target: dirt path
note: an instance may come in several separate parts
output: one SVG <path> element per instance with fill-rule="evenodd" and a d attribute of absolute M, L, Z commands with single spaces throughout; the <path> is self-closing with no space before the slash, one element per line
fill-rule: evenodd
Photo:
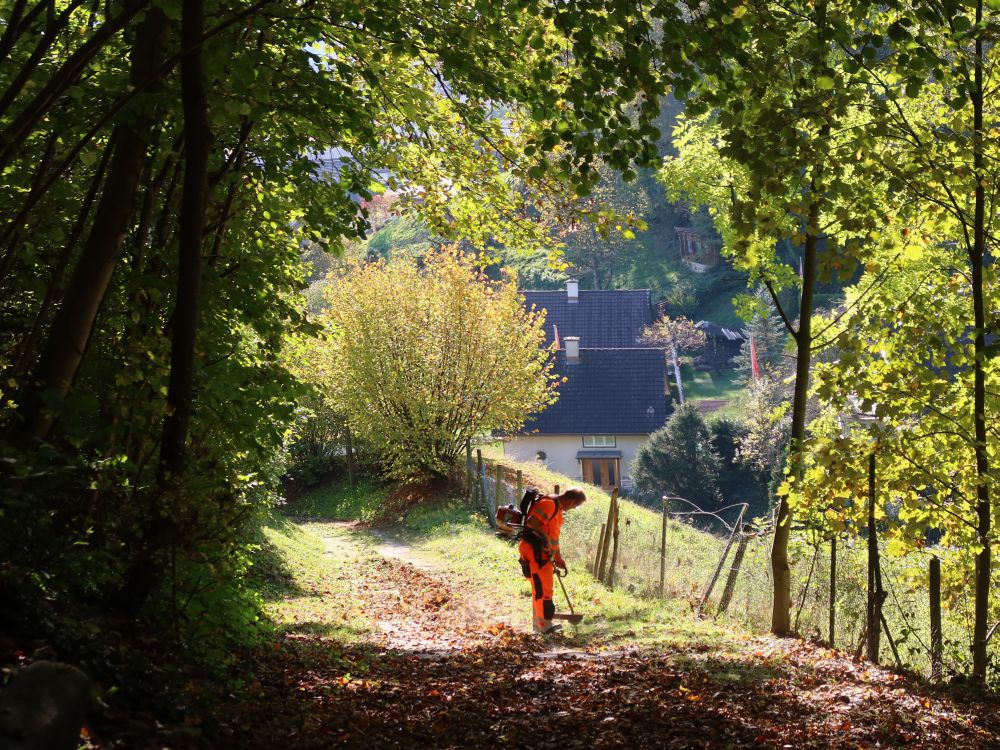
<path fill-rule="evenodd" d="M 353 597 L 362 603 L 376 630 L 375 645 L 384 650 L 392 650 L 427 658 L 441 658 L 484 643 L 500 632 L 516 632 L 522 629 L 499 620 L 487 605 L 488 598 L 481 592 L 461 584 L 449 570 L 416 554 L 411 547 L 385 531 L 359 530 L 353 524 L 331 523 L 328 527 L 338 533 L 322 534 L 329 555 L 343 555 L 344 532 L 374 538 L 373 555 L 364 560 L 363 573 L 351 581 Z"/>
<path fill-rule="evenodd" d="M 230 745 L 254 750 L 282 746 L 298 748 L 479 748 L 496 746 L 526 748 L 684 748 L 718 750 L 737 748 L 806 748 L 844 750 L 891 748 L 996 750 L 1000 745 L 1000 708 L 994 699 L 956 695 L 798 641 L 761 637 L 734 651 L 709 644 L 681 649 L 650 646 L 613 653 L 564 652 L 508 625 L 492 621 L 476 591 L 453 585 L 452 576 L 391 537 L 327 525 L 327 555 L 350 580 L 350 599 L 374 625 L 368 642 L 349 646 L 329 637 L 299 633 L 286 638 L 285 645 L 257 663 L 259 692 L 251 704 L 236 708 L 254 715 L 253 726 L 235 725 L 226 739 Z"/>

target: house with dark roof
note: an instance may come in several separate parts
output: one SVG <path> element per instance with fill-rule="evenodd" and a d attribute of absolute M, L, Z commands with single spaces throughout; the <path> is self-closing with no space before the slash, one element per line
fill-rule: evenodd
<path fill-rule="evenodd" d="M 631 489 L 630 468 L 638 447 L 667 420 L 669 398 L 663 349 L 642 346 L 642 330 L 654 322 L 649 290 L 580 291 L 576 281 L 569 281 L 565 291 L 523 291 L 526 307 L 546 310 L 546 345 L 556 344 L 554 372 L 566 381 L 558 386 L 559 400 L 542 412 L 530 416 L 521 432 L 507 437 L 505 452 L 519 460 L 538 460 L 551 469 L 605 488 L 620 487 L 624 492 Z"/>

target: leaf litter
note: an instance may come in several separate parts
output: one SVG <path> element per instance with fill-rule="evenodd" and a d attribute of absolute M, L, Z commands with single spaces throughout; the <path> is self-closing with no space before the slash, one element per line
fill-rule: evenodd
<path fill-rule="evenodd" d="M 498 746 L 524 748 L 671 748 L 697 750 L 807 748 L 843 750 L 890 748 L 985 750 L 1000 748 L 1000 705 L 994 696 L 950 690 L 854 660 L 849 655 L 798 640 L 761 637 L 747 639 L 741 647 L 706 644 L 634 648 L 608 652 L 574 638 L 542 639 L 508 623 L 490 619 L 482 598 L 455 588 L 429 567 L 380 556 L 364 560 L 363 575 L 352 578 L 352 602 L 339 602 L 340 607 L 361 605 L 376 626 L 367 640 L 350 644 L 325 635 L 289 630 L 268 650 L 245 654 L 245 689 L 205 704 L 200 747 L 277 748 L 474 748 Z"/>

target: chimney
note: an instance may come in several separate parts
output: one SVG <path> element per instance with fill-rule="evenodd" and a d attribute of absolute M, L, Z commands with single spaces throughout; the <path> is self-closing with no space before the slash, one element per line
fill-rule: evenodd
<path fill-rule="evenodd" d="M 580 360 L 580 338 L 576 336 L 568 336 L 563 339 L 565 345 L 566 359 L 568 364 L 577 364 Z"/>
<path fill-rule="evenodd" d="M 577 303 L 579 299 L 579 282 L 575 279 L 567 279 L 567 299 L 568 303 Z"/>

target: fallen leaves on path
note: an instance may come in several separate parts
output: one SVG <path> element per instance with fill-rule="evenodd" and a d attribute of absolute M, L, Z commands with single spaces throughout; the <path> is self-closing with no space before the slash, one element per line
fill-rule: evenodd
<path fill-rule="evenodd" d="M 522 635 L 500 627 L 490 641 L 436 660 L 405 652 L 352 649 L 338 653 L 338 662 L 330 672 L 312 672 L 303 682 L 301 654 L 294 651 L 272 661 L 267 668 L 282 677 L 261 705 L 284 708 L 267 714 L 292 737 L 291 747 L 391 748 L 508 746 L 530 748 L 561 746 L 571 748 L 829 748 L 840 750 L 863 748 L 997 748 L 996 703 L 980 700 L 962 704 L 902 679 L 867 682 L 852 674 L 851 663 L 835 655 L 811 654 L 808 646 L 789 641 L 772 641 L 775 652 L 787 648 L 793 657 L 779 667 L 765 667 L 737 655 L 714 661 L 710 669 L 679 665 L 676 654 L 632 652 L 592 657 L 569 654 L 551 657 L 523 646 Z M 268 747 L 267 734 L 258 722 L 253 733 L 236 737 L 243 747 Z"/>
<path fill-rule="evenodd" d="M 292 629 L 271 648 L 244 655 L 243 690 L 207 700 L 189 719 L 198 743 L 170 747 L 237 747 L 247 750 L 346 748 L 469 748 L 500 747 L 599 750 L 604 748 L 872 750 L 898 748 L 964 750 L 1000 749 L 1000 707 L 995 697 L 956 693 L 850 659 L 847 655 L 795 640 L 759 637 L 738 645 L 703 644 L 609 653 L 580 651 L 578 642 L 559 638 L 543 641 L 503 622 L 492 621 L 433 570 L 375 556 L 351 575 L 352 600 L 341 605 L 362 612 L 378 625 L 371 642 L 348 646 L 330 637 Z M 94 747 L 141 747 L 110 742 Z"/>

